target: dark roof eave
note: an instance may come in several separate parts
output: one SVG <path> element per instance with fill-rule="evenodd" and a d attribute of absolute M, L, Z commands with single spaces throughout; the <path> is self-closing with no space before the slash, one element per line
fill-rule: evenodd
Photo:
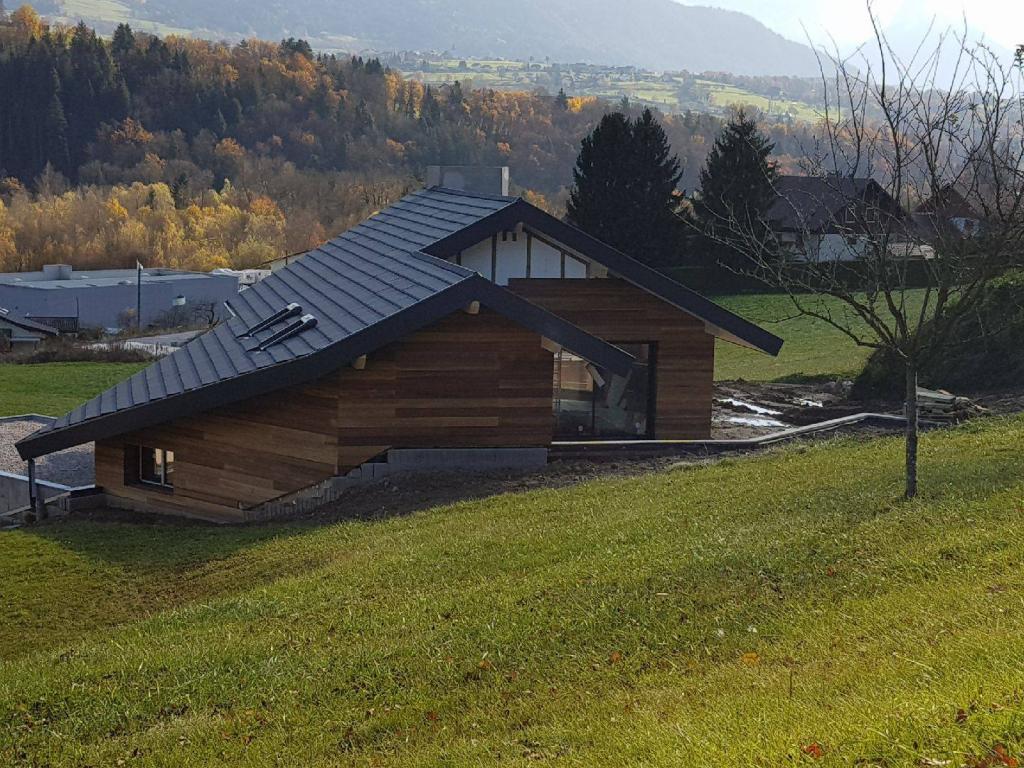
<path fill-rule="evenodd" d="M 781 350 L 783 340 L 754 324 L 573 226 L 562 221 L 520 199 L 514 203 L 439 241 L 424 249 L 428 253 L 443 258 L 450 257 L 498 231 L 511 229 L 520 223 L 535 229 L 574 250 L 593 259 L 627 281 L 644 290 L 726 332 L 747 345 L 774 356 Z"/>
<path fill-rule="evenodd" d="M 619 348 L 583 330 L 577 326 L 480 276 L 473 278 L 483 304 L 500 313 L 515 320 L 530 330 L 554 341 L 600 368 L 622 376 L 629 374 L 635 360 L 633 356 Z"/>

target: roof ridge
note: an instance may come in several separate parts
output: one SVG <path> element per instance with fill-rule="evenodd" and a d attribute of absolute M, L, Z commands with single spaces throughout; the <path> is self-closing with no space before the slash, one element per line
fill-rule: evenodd
<path fill-rule="evenodd" d="M 411 194 L 420 194 L 424 192 L 436 191 L 457 196 L 490 200 L 495 201 L 506 201 L 510 204 L 522 199 L 521 196 L 500 195 L 462 190 L 437 185 L 437 186 L 426 187 Z"/>

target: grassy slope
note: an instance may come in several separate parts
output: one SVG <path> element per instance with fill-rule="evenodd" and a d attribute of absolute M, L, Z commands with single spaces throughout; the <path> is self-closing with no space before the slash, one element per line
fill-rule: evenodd
<path fill-rule="evenodd" d="M 0 534 L 2 653 L 10 658 L 0 667 L 0 764 L 99 765 L 272 765 L 426 765 L 529 764 L 534 757 L 565 765 L 777 765 L 810 760 L 800 747 L 820 743 L 825 765 L 918 765 L 923 758 L 963 763 L 1002 742 L 1016 755 L 1024 748 L 1021 688 L 1024 664 L 1024 457 L 1019 450 L 1024 422 L 1017 418 L 932 434 L 923 440 L 923 498 L 910 505 L 898 501 L 900 443 L 894 440 L 819 446 L 708 467 L 472 502 L 388 522 L 237 529 L 77 523 Z"/>
<path fill-rule="evenodd" d="M 59 416 L 112 385 L 141 369 L 145 365 L 134 363 L 47 363 L 30 365 L 0 364 L 0 416 L 34 413 Z"/>
<path fill-rule="evenodd" d="M 833 378 L 854 376 L 859 372 L 872 349 L 858 346 L 848 337 L 838 330 L 821 321 L 805 317 L 793 317 L 793 303 L 784 295 L 765 294 L 716 297 L 717 302 L 783 338 L 785 343 L 779 356 L 775 358 L 728 343 L 718 342 L 716 350 L 716 380 L 731 380 L 766 381 L 807 377 Z M 825 300 L 824 305 L 838 318 L 846 318 L 844 305 L 837 300 Z M 908 292 L 908 301 L 918 308 L 924 292 L 918 290 Z M 853 327 L 864 328 L 863 323 L 859 319 L 852 321 Z"/>

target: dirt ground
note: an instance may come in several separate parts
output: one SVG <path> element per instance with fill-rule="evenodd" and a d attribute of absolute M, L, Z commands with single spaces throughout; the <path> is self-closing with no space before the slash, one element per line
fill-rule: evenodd
<path fill-rule="evenodd" d="M 756 383 L 737 381 L 717 383 L 715 387 L 712 438 L 727 439 L 756 437 L 796 426 L 802 426 L 863 412 L 902 415 L 902 402 L 882 401 L 852 401 L 848 399 L 851 382 L 779 383 Z M 1008 390 L 965 395 L 984 410 L 995 415 L 1024 412 L 1024 387 Z"/>

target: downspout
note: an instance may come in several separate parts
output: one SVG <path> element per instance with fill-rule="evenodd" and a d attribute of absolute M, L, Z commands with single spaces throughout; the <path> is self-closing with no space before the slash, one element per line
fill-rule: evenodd
<path fill-rule="evenodd" d="M 36 487 L 36 483 L 35 462 L 33 457 L 27 460 L 28 470 L 29 502 L 30 508 L 33 514 L 36 512 L 36 502 L 37 498 Z"/>

